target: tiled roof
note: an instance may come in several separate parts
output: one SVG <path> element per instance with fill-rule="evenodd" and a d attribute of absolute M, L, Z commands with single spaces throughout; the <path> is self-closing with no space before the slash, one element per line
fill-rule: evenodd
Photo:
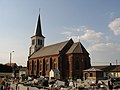
<path fill-rule="evenodd" d="M 10 63 L 6 63 L 5 65 L 8 66 L 10 66 L 13 67 L 18 65 L 15 63 L 11 63 L 11 66 Z"/>
<path fill-rule="evenodd" d="M 85 70 L 82 71 L 102 71 L 104 70 L 97 69 L 93 67 Z"/>
<path fill-rule="evenodd" d="M 66 41 L 62 42 L 55 44 L 44 47 L 43 47 L 36 52 L 31 56 L 29 57 L 32 58 L 41 57 L 46 56 L 59 54 L 59 53 L 69 41 Z"/>

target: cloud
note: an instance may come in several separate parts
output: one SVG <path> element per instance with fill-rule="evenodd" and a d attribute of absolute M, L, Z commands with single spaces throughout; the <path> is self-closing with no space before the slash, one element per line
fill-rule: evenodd
<path fill-rule="evenodd" d="M 117 58 L 119 61 L 120 57 L 119 55 L 120 51 L 120 46 L 119 42 L 113 42 L 111 41 L 115 39 L 112 37 L 111 39 L 111 36 L 108 36 L 104 33 L 99 31 L 99 32 L 95 30 L 85 26 L 81 26 L 83 27 L 78 27 L 68 28 L 64 30 L 65 32 L 61 33 L 64 34 L 65 34 L 67 38 L 72 38 L 73 40 L 78 42 L 79 40 L 80 38 L 80 40 L 83 44 L 90 54 L 91 60 L 92 65 L 101 65 L 99 64 L 105 65 L 111 63 L 115 64 L 114 63 L 114 62 Z M 69 30 L 69 34 L 68 32 Z M 67 33 L 66 31 L 67 30 Z"/>
<path fill-rule="evenodd" d="M 102 41 L 104 37 L 104 33 L 100 32 L 95 32 L 95 30 L 86 29 L 85 31 L 84 29 L 84 34 L 81 36 L 80 37 L 81 40 L 83 40 L 87 41 L 91 43 L 97 43 L 101 41 L 101 39 Z"/>
<path fill-rule="evenodd" d="M 86 49 L 90 52 L 90 56 L 92 60 L 91 60 L 93 65 L 101 65 L 99 64 L 104 65 L 105 65 L 110 63 L 115 64 L 115 60 L 118 59 L 116 60 L 120 60 L 120 55 L 119 57 L 120 49 L 120 45 L 119 44 L 111 43 L 113 42 L 109 43 L 101 43 L 95 44 L 92 46 L 91 46 L 88 48 Z"/>
<path fill-rule="evenodd" d="M 66 31 L 61 33 L 61 34 L 67 35 L 69 38 L 72 34 L 73 33 L 69 31 Z"/>
<path fill-rule="evenodd" d="M 115 52 L 113 51 L 118 52 L 120 52 L 120 45 L 113 43 L 98 43 L 96 44 L 95 44 L 88 49 L 91 51 L 99 51 L 102 52 L 100 51 L 105 52 L 107 51 L 108 52 Z"/>
<path fill-rule="evenodd" d="M 68 28 L 66 29 L 70 31 L 69 32 L 67 31 L 60 33 L 66 35 L 68 39 L 72 38 L 74 41 L 78 41 L 81 40 L 86 41 L 93 44 L 96 43 L 103 41 L 105 41 L 105 38 L 107 40 L 105 36 L 104 37 L 104 33 L 100 32 L 96 32 L 96 31 L 89 28 L 85 26 L 83 26 L 76 28 L 77 27 L 72 28 Z"/>
<path fill-rule="evenodd" d="M 115 19 L 111 22 L 110 22 L 108 26 L 112 32 L 116 35 L 120 35 L 120 18 L 117 18 Z"/>

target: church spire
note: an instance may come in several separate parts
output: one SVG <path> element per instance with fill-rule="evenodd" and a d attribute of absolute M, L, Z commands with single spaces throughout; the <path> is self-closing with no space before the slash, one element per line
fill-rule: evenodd
<path fill-rule="evenodd" d="M 39 13 L 38 19 L 36 25 L 34 34 L 31 38 L 31 45 L 29 51 L 29 55 L 31 55 L 37 51 L 38 50 L 42 48 L 43 46 L 44 48 L 44 40 L 45 38 L 42 34 L 41 24 L 40 19 L 40 15 Z"/>
<path fill-rule="evenodd" d="M 40 14 L 39 13 L 37 24 L 36 22 L 36 26 L 34 36 L 45 37 L 42 35 L 42 31 L 40 18 Z"/>

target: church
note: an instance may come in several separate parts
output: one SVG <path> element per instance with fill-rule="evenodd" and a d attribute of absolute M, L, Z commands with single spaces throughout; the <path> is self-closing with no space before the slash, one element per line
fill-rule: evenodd
<path fill-rule="evenodd" d="M 56 43 L 48 46 L 44 46 L 44 41 L 45 37 L 42 33 L 42 29 L 40 17 L 40 13 L 38 17 L 37 23 L 34 34 L 33 35 L 31 38 L 31 45 L 29 49 L 29 54 L 27 63 L 28 71 L 29 76 L 33 76 L 38 77 L 42 76 L 49 77 L 49 72 L 53 69 L 57 69 L 55 70 L 59 71 L 59 79 L 65 80 L 66 79 L 73 79 L 82 78 L 83 76 L 83 70 L 91 67 L 91 64 L 89 54 L 85 48 L 82 44 L 81 42 L 75 42 L 71 39 L 66 41 Z"/>

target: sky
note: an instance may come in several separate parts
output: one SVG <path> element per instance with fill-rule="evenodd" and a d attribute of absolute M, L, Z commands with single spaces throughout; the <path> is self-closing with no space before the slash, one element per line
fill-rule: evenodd
<path fill-rule="evenodd" d="M 39 12 L 41 16 L 42 32 L 45 37 L 45 46 L 63 41 L 68 40 L 71 38 L 76 42 L 81 42 L 90 54 L 91 62 L 92 65 L 109 65 L 110 63 L 115 64 L 117 60 L 117 64 L 120 64 L 120 10 L 120 0 L 0 0 L 0 54 L 0 63 L 4 64 L 9 62 L 10 58 L 10 53 L 12 53 L 12 63 L 16 63 L 20 65 L 26 66 L 28 58 L 29 52 L 29 48 L 31 44 L 31 37 L 34 33 L 36 22 L 39 14 Z M 39 11 L 40 8 L 40 13 Z"/>

